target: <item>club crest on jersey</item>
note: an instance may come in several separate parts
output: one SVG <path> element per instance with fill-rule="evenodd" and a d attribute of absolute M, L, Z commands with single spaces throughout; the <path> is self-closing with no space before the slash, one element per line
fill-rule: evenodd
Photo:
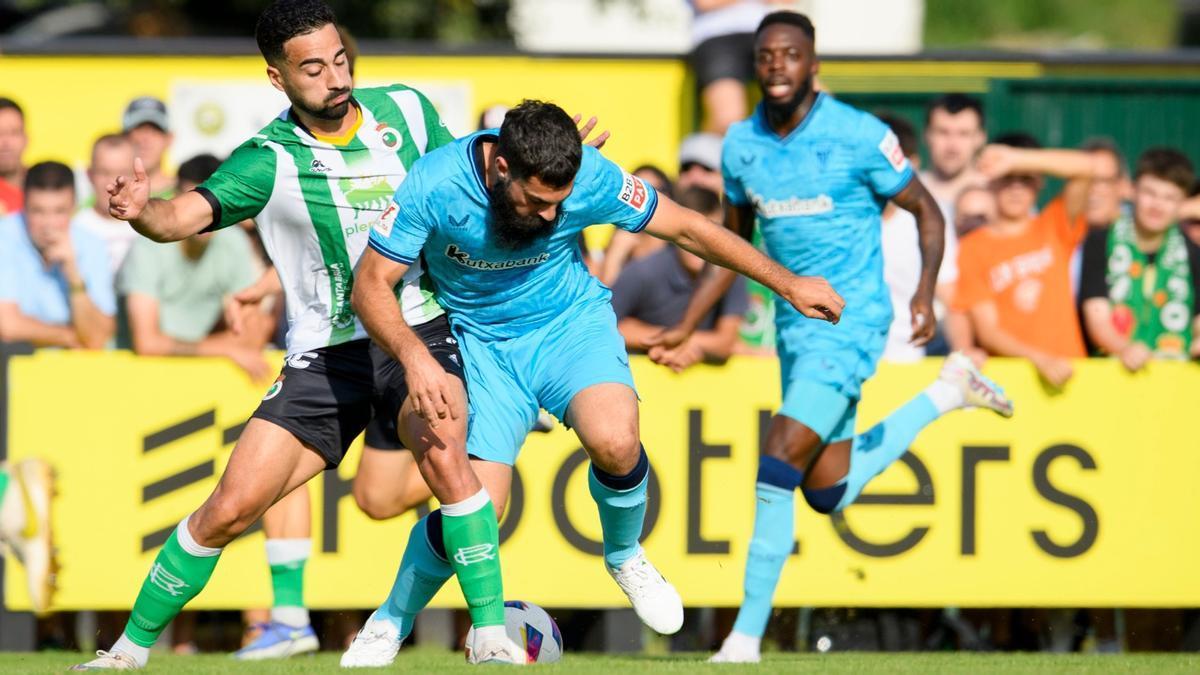
<path fill-rule="evenodd" d="M 332 169 L 326 165 L 319 159 L 313 159 L 309 168 L 310 172 L 317 173 L 329 173 Z"/>
<path fill-rule="evenodd" d="M 401 136 L 397 130 L 381 122 L 375 129 L 379 134 L 382 143 L 389 149 L 394 149 L 401 144 Z"/>
<path fill-rule="evenodd" d="M 648 189 L 643 181 L 625 172 L 624 177 L 618 199 L 636 210 L 640 212 L 644 211 L 648 198 Z"/>
<path fill-rule="evenodd" d="M 902 172 L 907 166 L 908 162 L 901 147 L 898 139 L 895 133 L 889 129 L 879 144 L 878 148 L 896 172 Z"/>
<path fill-rule="evenodd" d="M 469 253 L 461 249 L 455 244 L 449 244 L 444 253 L 449 258 L 460 265 L 473 269 L 485 271 L 500 271 L 541 264 L 549 260 L 550 255 L 547 251 L 538 255 L 525 258 L 495 262 L 472 258 Z"/>
<path fill-rule="evenodd" d="M 276 397 L 280 392 L 284 383 L 285 376 L 281 374 L 268 390 L 261 400 L 263 401 L 267 401 Z"/>

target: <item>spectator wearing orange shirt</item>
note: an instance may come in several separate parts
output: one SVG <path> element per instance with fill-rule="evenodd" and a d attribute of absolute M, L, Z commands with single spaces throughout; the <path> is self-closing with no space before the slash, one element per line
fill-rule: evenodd
<path fill-rule="evenodd" d="M 998 139 L 982 152 L 976 167 L 986 176 L 997 201 L 996 221 L 971 233 L 960 242 L 959 259 L 960 276 L 954 306 L 968 314 L 978 343 L 991 355 L 1028 358 L 1043 378 L 1054 387 L 1062 387 L 1074 373 L 1069 359 L 1084 357 L 1086 353 L 1070 284 L 1069 265 L 1072 254 L 1087 234 L 1086 207 L 1091 181 L 1097 172 L 1095 156 L 1078 150 L 1041 150 L 1035 140 L 1026 134 L 1011 134 Z M 1064 189 L 1040 214 L 1032 215 L 1046 174 L 1068 179 Z"/>

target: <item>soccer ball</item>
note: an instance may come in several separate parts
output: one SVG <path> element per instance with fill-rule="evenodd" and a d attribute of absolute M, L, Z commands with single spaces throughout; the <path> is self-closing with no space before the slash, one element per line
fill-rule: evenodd
<path fill-rule="evenodd" d="M 558 626 L 550 615 L 542 608 L 534 604 L 521 601 L 506 601 L 505 609 L 506 634 L 526 653 L 526 663 L 554 663 L 560 661 L 562 654 L 562 639 Z M 467 635 L 466 641 L 469 646 L 474 643 L 474 628 Z"/>

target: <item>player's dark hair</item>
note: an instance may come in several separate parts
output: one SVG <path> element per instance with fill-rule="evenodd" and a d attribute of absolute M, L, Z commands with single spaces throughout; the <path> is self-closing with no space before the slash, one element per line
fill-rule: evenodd
<path fill-rule="evenodd" d="M 1094 137 L 1087 140 L 1079 146 L 1080 150 L 1087 152 L 1104 152 L 1110 154 L 1114 159 L 1118 165 L 1119 173 L 1121 177 L 1128 176 L 1128 169 L 1124 155 L 1114 140 L 1108 137 Z"/>
<path fill-rule="evenodd" d="M 65 189 L 70 189 L 74 192 L 75 184 L 73 172 L 68 166 L 60 162 L 52 161 L 45 161 L 34 165 L 27 170 L 23 186 L 25 194 L 37 190 L 55 191 Z"/>
<path fill-rule="evenodd" d="M 221 164 L 221 160 L 210 154 L 199 154 L 185 161 L 178 166 L 177 178 L 180 183 L 190 183 L 196 185 L 201 184 L 214 174 Z"/>
<path fill-rule="evenodd" d="M 682 206 L 707 216 L 721 209 L 721 200 L 719 195 L 711 190 L 700 186 L 691 186 L 684 190 L 678 195 L 677 202 Z"/>
<path fill-rule="evenodd" d="M 1142 153 L 1137 162 L 1135 173 L 1135 180 L 1145 176 L 1150 176 L 1173 183 L 1179 187 L 1185 194 L 1189 193 L 1195 180 L 1195 173 L 1192 163 L 1184 154 L 1173 148 L 1165 147 L 1156 147 L 1149 149 Z"/>
<path fill-rule="evenodd" d="M 255 30 L 255 37 L 261 53 L 268 62 L 274 64 L 282 60 L 284 55 L 284 44 L 292 38 L 314 32 L 329 24 L 336 24 L 336 18 L 332 9 L 323 0 L 274 0 L 259 16 Z"/>
<path fill-rule="evenodd" d="M 930 102 L 926 109 L 925 126 L 929 127 L 934 111 L 943 110 L 952 116 L 967 110 L 973 111 L 977 116 L 980 128 L 984 128 L 986 121 L 982 104 L 979 99 L 962 93 L 947 93 L 936 98 Z"/>
<path fill-rule="evenodd" d="M 755 40 L 769 27 L 773 25 L 787 25 L 800 29 L 815 46 L 815 28 L 808 16 L 794 11 L 782 10 L 769 13 L 762 19 L 755 32 Z"/>
<path fill-rule="evenodd" d="M 15 110 L 21 117 L 24 121 L 24 112 L 20 105 L 13 99 L 6 97 L 0 96 L 0 110 L 7 110 L 5 109 Z"/>
<path fill-rule="evenodd" d="M 875 115 L 890 128 L 897 137 L 902 151 L 905 157 L 912 157 L 918 153 L 918 142 L 915 127 L 906 119 L 891 112 L 881 111 Z"/>
<path fill-rule="evenodd" d="M 497 147 L 497 155 L 506 159 L 512 180 L 524 180 L 535 177 L 551 188 L 562 188 L 573 180 L 581 164 L 582 148 L 578 130 L 570 116 L 556 104 L 534 100 L 525 100 L 516 107 L 509 110 L 501 127 Z"/>
<path fill-rule="evenodd" d="M 673 197 L 674 189 L 673 183 L 667 174 L 660 168 L 653 164 L 644 164 L 635 168 L 631 173 L 634 175 L 644 172 L 653 174 L 662 185 L 663 187 L 659 192 L 669 197 Z"/>
<path fill-rule="evenodd" d="M 1025 132 L 1009 132 L 995 137 L 991 142 L 997 145 L 1001 145 L 1014 148 L 1033 149 L 1040 149 L 1042 146 L 1038 140 L 1030 134 Z"/>

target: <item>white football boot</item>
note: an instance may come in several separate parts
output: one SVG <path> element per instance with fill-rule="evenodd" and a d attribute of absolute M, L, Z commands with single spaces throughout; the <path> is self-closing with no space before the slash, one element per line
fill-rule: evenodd
<path fill-rule="evenodd" d="M 982 374 L 969 357 L 960 352 L 953 352 L 946 359 L 942 367 L 939 379 L 952 385 L 962 393 L 965 407 L 989 409 L 1006 418 L 1012 417 L 1014 406 L 1001 387 Z"/>
<path fill-rule="evenodd" d="M 709 663 L 759 663 L 761 659 L 760 648 L 761 640 L 732 630 L 722 644 L 721 649 L 709 659 Z"/>
<path fill-rule="evenodd" d="M 681 598 L 677 591 L 657 570 L 646 558 L 644 550 L 639 546 L 637 553 L 618 568 L 606 567 L 609 573 L 629 599 L 638 617 L 649 627 L 660 634 L 669 635 L 678 632 L 683 624 L 684 616 Z"/>
<path fill-rule="evenodd" d="M 525 665 L 527 660 L 523 649 L 504 632 L 505 626 L 498 626 L 500 631 L 475 630 L 474 643 L 466 645 L 466 655 L 468 663 L 474 664 Z"/>
<path fill-rule="evenodd" d="M 49 464 L 42 459 L 25 459 L 8 466 L 9 484 L 4 497 L 0 502 L 0 543 L 7 544 L 24 568 L 33 610 L 40 615 L 49 609 L 54 589 L 57 566 L 54 554 L 51 524 L 51 504 L 54 493 L 54 473 Z"/>
<path fill-rule="evenodd" d="M 118 670 L 135 670 L 141 668 L 133 658 L 119 651 L 108 651 L 100 650 L 96 652 L 97 658 L 85 663 L 73 666 L 70 670 L 75 671 Z"/>
<path fill-rule="evenodd" d="M 386 619 L 376 619 L 373 612 L 341 658 L 340 665 L 344 668 L 369 667 L 383 667 L 391 665 L 396 657 L 403 641 L 399 635 L 399 628 L 392 622 Z"/>

